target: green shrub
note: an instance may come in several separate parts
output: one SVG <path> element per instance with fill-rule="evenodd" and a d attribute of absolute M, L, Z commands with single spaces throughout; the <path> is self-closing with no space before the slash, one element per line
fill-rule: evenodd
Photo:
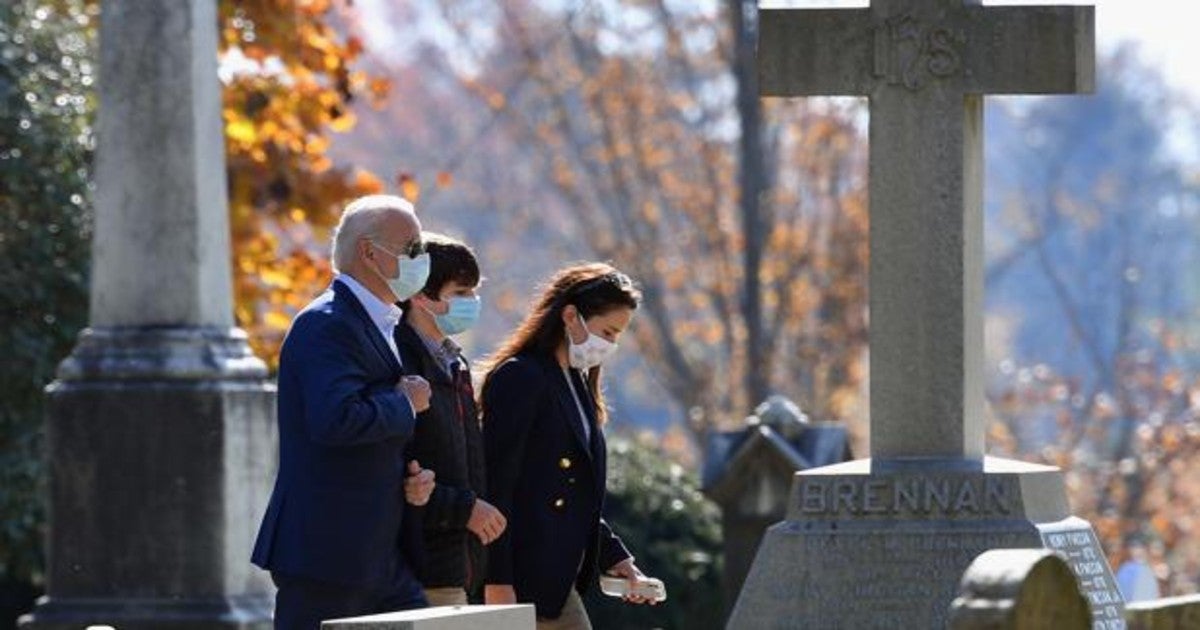
<path fill-rule="evenodd" d="M 631 605 L 592 590 L 585 601 L 594 627 L 607 630 L 624 629 L 668 628 L 685 629 L 723 626 L 723 595 L 721 591 L 721 529 L 719 508 L 703 496 L 696 475 L 670 460 L 652 445 L 614 436 L 609 442 L 607 520 L 635 556 L 637 565 L 647 574 L 662 579 L 667 586 L 668 600 L 656 606 Z"/>
<path fill-rule="evenodd" d="M 0 345 L 5 357 L 0 363 L 0 579 L 37 584 L 41 582 L 43 514 L 40 498 L 42 463 L 40 443 L 45 385 L 52 380 L 56 366 L 70 351 L 87 318 L 87 269 L 90 243 L 89 170 L 94 143 L 92 134 L 95 4 L 77 0 L 9 0 L 0 4 L 0 288 Z"/>

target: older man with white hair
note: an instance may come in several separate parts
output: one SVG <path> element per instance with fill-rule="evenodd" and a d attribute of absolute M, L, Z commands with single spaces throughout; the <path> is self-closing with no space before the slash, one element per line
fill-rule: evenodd
<path fill-rule="evenodd" d="M 419 545 L 420 528 L 406 526 L 405 503 L 424 504 L 433 488 L 433 473 L 403 458 L 419 413 L 429 407 L 430 385 L 419 376 L 405 376 L 392 331 L 402 314 L 396 303 L 407 299 L 423 287 L 430 269 L 421 238 L 421 226 L 411 204 L 400 197 L 373 194 L 348 204 L 333 235 L 332 262 L 337 275 L 331 286 L 296 316 L 281 348 L 278 382 L 279 469 L 271 500 L 264 516 L 251 561 L 270 572 L 277 587 L 275 628 L 318 630 L 322 620 L 422 607 L 426 603 L 405 551 L 405 542 Z"/>

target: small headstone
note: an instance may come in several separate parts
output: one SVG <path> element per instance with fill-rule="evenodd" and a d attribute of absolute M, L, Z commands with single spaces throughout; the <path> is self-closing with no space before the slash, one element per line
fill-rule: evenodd
<path fill-rule="evenodd" d="M 507 605 L 445 606 L 359 617 L 322 621 L 321 630 L 476 630 L 483 627 L 489 630 L 534 630 L 536 625 L 534 607 L 528 604 Z"/>
<path fill-rule="evenodd" d="M 1200 628 L 1200 593 L 1192 595 L 1129 603 L 1126 608 L 1126 616 L 1130 630 L 1190 630 Z"/>
<path fill-rule="evenodd" d="M 998 549 L 981 553 L 969 566 L 962 579 L 959 596 L 951 605 L 948 625 L 953 630 L 1084 630 L 1092 626 L 1092 615 L 1074 574 L 1065 560 L 1053 551 L 1045 549 Z"/>
<path fill-rule="evenodd" d="M 726 593 L 735 594 L 739 592 L 749 571 L 759 545 L 767 528 L 785 517 L 792 479 L 796 472 L 852 459 L 846 425 L 834 422 L 812 422 L 796 403 L 782 395 L 773 395 L 757 406 L 741 430 L 710 433 L 706 447 L 702 491 L 722 508 L 724 569 L 723 588 Z"/>

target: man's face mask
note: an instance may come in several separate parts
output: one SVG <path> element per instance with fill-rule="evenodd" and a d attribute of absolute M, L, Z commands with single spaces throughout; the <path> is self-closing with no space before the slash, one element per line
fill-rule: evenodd
<path fill-rule="evenodd" d="M 376 271 L 386 282 L 398 301 L 407 300 L 423 288 L 428 278 L 430 270 L 430 257 L 424 250 L 424 245 L 419 240 L 409 245 L 406 252 L 399 254 L 394 253 L 372 241 L 373 245 L 380 250 L 396 258 L 397 266 L 397 276 L 390 278 L 385 276 L 376 269 Z"/>

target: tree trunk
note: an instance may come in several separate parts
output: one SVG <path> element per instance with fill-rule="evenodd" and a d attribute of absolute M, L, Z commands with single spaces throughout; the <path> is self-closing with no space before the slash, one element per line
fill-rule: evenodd
<path fill-rule="evenodd" d="M 757 0 L 731 0 L 730 10 L 731 24 L 735 43 L 731 65 L 737 86 L 737 107 L 741 130 L 739 161 L 740 212 L 744 241 L 744 272 L 741 305 L 746 334 L 746 348 L 745 395 L 751 409 L 769 395 L 770 371 L 765 350 L 762 305 L 762 289 L 760 280 L 761 258 L 766 235 L 766 226 L 761 205 L 765 190 L 761 122 L 761 108 L 756 77 Z"/>

